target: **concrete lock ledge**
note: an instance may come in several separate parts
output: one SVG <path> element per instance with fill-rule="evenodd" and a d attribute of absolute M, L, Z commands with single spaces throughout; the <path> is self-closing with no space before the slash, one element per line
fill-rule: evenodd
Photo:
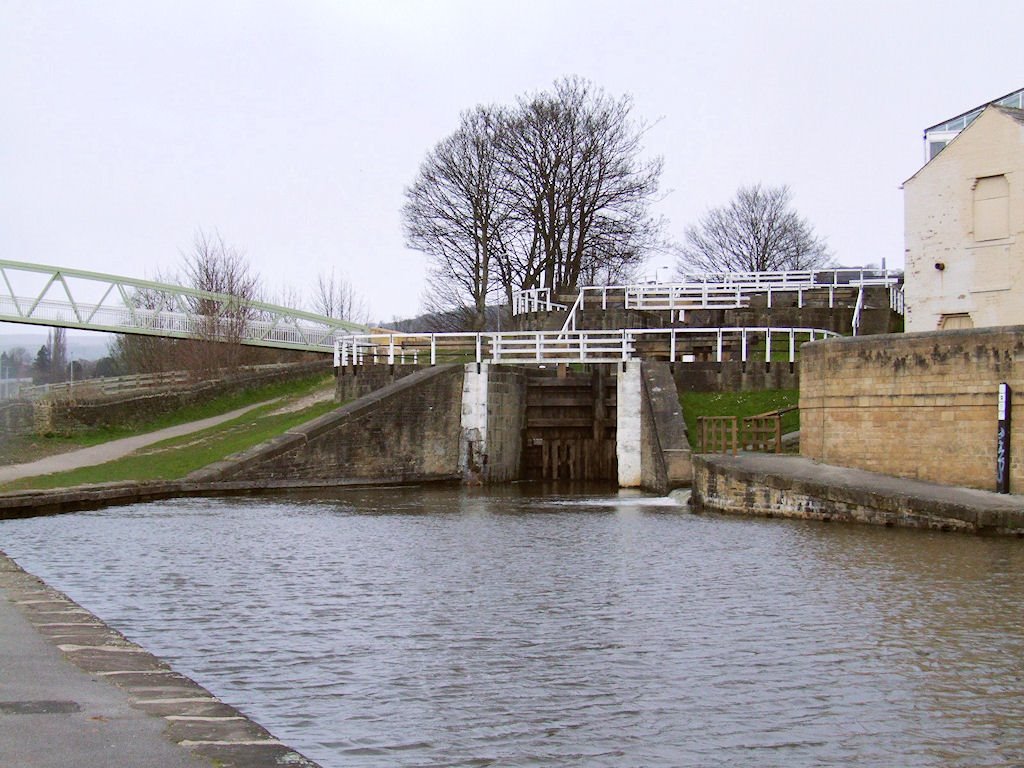
<path fill-rule="evenodd" d="M 128 639 L 66 596 L 25 571 L 0 552 L 0 591 L 5 643 L 16 646 L 0 648 L 5 662 L 0 672 L 5 699 L 14 694 L 22 700 L 0 702 L 0 732 L 8 746 L 4 753 L 24 765 L 127 765 L 166 768 L 206 765 L 241 768 L 270 768 L 284 765 L 315 768 L 319 765 L 279 741 L 270 732 Z"/>
<path fill-rule="evenodd" d="M 891 526 L 1024 536 L 1024 497 L 943 485 L 849 468 L 822 464 L 797 456 L 752 453 L 737 455 L 702 455 L 693 457 L 694 479 L 691 499 L 695 511 L 702 511 L 828 521 L 857 522 Z"/>

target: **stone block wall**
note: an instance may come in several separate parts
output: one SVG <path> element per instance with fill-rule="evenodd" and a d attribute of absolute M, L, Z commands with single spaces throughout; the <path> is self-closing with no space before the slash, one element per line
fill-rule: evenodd
<path fill-rule="evenodd" d="M 1011 490 L 1024 493 L 1024 326 L 1004 327 L 837 339 L 811 343 L 802 347 L 800 395 L 802 456 L 828 463 L 947 484 L 994 490 L 996 474 L 996 407 L 998 383 L 1006 381 L 1017 395 L 1011 433 Z"/>
<path fill-rule="evenodd" d="M 1024 517 L 1015 497 L 970 497 L 971 491 L 959 490 L 944 497 L 934 493 L 932 485 L 922 489 L 916 482 L 814 464 L 799 457 L 752 454 L 736 456 L 704 454 L 693 458 L 693 511 L 821 521 L 856 523 L 949 531 L 1024 534 Z"/>
<path fill-rule="evenodd" d="M 381 365 L 368 365 L 357 366 L 349 365 L 340 367 L 337 372 L 336 394 L 335 398 L 337 402 L 343 403 L 358 399 L 417 371 L 422 370 L 422 366 L 409 364 Z"/>
<path fill-rule="evenodd" d="M 692 477 L 691 452 L 677 390 L 668 363 L 655 361 L 643 361 L 641 372 L 642 383 L 641 412 L 641 488 L 663 494 L 674 488 L 690 485 Z"/>
<path fill-rule="evenodd" d="M 10 401 L 0 405 L 0 438 L 4 435 L 22 435 L 31 434 L 34 430 L 34 417 L 32 404 L 24 401 Z"/>
<path fill-rule="evenodd" d="M 738 361 L 723 361 L 722 363 L 708 362 L 676 363 L 671 371 L 679 391 L 708 392 L 722 392 L 755 391 L 766 389 L 798 389 L 800 380 L 800 363 L 776 362 L 767 365 L 762 361 L 748 361 L 745 365 Z"/>
<path fill-rule="evenodd" d="M 457 478 L 458 472 L 463 365 L 450 365 L 422 369 L 337 410 L 244 453 L 237 455 L 193 475 L 192 480 L 290 481 L 330 484 L 348 479 L 377 479 L 395 482 Z"/>

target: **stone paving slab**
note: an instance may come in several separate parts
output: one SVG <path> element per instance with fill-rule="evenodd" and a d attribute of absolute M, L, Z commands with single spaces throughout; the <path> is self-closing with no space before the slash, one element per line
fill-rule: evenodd
<path fill-rule="evenodd" d="M 66 768 L 70 766 L 104 766 L 132 768 L 200 768 L 205 765 L 226 768 L 258 768 L 287 765 L 302 768 L 318 768 L 316 764 L 280 742 L 270 732 L 137 645 L 0 553 L 0 765 L 24 768 Z"/>

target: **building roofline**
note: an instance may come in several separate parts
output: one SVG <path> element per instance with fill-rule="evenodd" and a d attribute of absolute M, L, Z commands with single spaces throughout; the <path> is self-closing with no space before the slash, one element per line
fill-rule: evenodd
<path fill-rule="evenodd" d="M 999 105 L 991 103 L 983 106 L 982 111 L 978 118 L 979 119 L 988 112 L 993 112 L 1007 119 L 1019 122 L 1024 122 L 1024 110 Z M 943 150 L 931 158 L 910 177 L 903 182 L 904 185 L 909 182 L 914 180 L 924 169 L 929 167 L 934 162 L 945 152 L 945 148 Z M 949 143 L 947 147 L 952 145 L 956 142 L 968 131 L 977 124 L 978 120 L 976 120 L 959 132 Z"/>
<path fill-rule="evenodd" d="M 967 116 L 986 107 L 1016 94 L 1021 91 L 1024 91 L 1024 88 L 1018 88 L 1001 96 L 997 97 L 958 114 L 940 121 L 924 129 L 924 134 L 944 124 Z"/>

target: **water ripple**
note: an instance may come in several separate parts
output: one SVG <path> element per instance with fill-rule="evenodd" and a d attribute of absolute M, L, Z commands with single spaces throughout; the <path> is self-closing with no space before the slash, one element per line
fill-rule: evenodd
<path fill-rule="evenodd" d="M 397 489 L 297 500 L 187 500 L 0 523 L 0 546 L 18 561 L 326 766 L 1004 766 L 1024 764 L 1024 547 L 1020 541 L 779 521 L 691 516 L 672 501 L 632 494 L 585 497 L 530 496 L 527 488 L 498 491 Z"/>

